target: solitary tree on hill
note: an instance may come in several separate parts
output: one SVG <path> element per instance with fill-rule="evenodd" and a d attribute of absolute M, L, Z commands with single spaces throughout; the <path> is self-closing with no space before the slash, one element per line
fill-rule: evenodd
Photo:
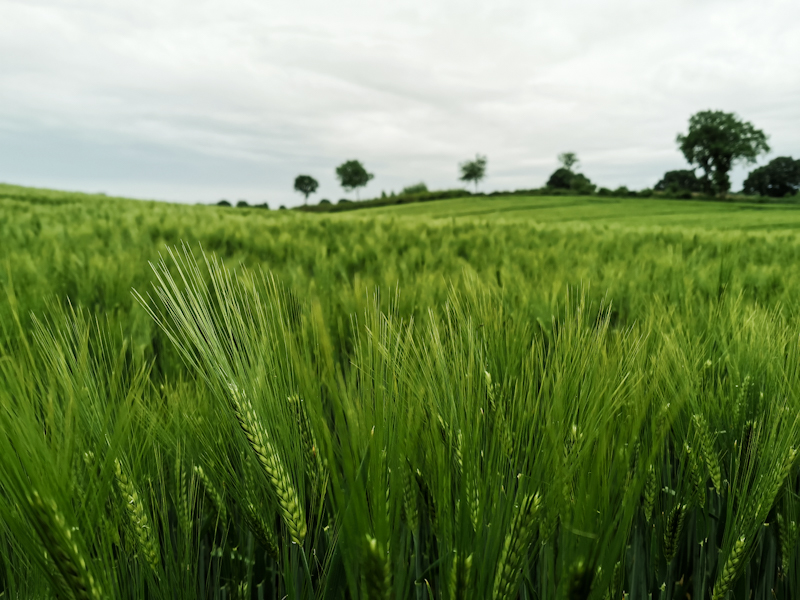
<path fill-rule="evenodd" d="M 577 155 L 573 152 L 565 152 L 558 155 L 558 160 L 562 165 L 563 168 L 569 171 L 572 171 L 572 167 L 577 165 L 579 162 Z"/>
<path fill-rule="evenodd" d="M 304 195 L 304 204 L 307 202 L 308 196 L 316 191 L 318 187 L 318 182 L 312 177 L 308 175 L 298 175 L 294 182 L 294 189 Z"/>
<path fill-rule="evenodd" d="M 346 192 L 356 190 L 357 198 L 359 200 L 358 188 L 365 186 L 375 175 L 368 173 L 359 160 L 348 160 L 336 168 L 336 173 L 341 185 Z"/>
<path fill-rule="evenodd" d="M 477 154 L 474 161 L 468 161 L 464 162 L 459 165 L 461 172 L 460 180 L 468 182 L 470 181 L 474 182 L 476 193 L 478 184 L 485 176 L 487 160 L 488 159 L 484 156 Z"/>
<path fill-rule="evenodd" d="M 689 121 L 689 130 L 687 134 L 678 134 L 676 140 L 682 153 L 690 164 L 699 166 L 704 173 L 701 179 L 706 192 L 713 192 L 723 197 L 730 188 L 730 180 L 728 174 L 737 159 L 753 164 L 759 155 L 770 151 L 765 132 L 754 127 L 751 123 L 740 120 L 736 114 L 719 111 L 701 111 L 692 116 Z"/>

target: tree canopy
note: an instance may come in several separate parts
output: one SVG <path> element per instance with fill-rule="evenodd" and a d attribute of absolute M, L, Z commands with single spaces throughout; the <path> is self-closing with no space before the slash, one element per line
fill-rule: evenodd
<path fill-rule="evenodd" d="M 416 194 L 428 192 L 428 188 L 424 182 L 419 182 L 419 183 L 408 186 L 402 189 L 402 194 Z"/>
<path fill-rule="evenodd" d="M 653 187 L 657 191 L 667 191 L 673 193 L 682 191 L 695 192 L 699 192 L 703 191 L 703 184 L 697 177 L 693 170 L 674 170 L 666 172 L 662 179 Z"/>
<path fill-rule="evenodd" d="M 564 167 L 561 167 L 554 171 L 551 175 L 547 182 L 547 187 L 557 189 L 570 189 L 571 184 L 574 174 L 568 169 Z"/>
<path fill-rule="evenodd" d="M 558 155 L 558 161 L 562 164 L 563 168 L 569 171 L 572 171 L 572 167 L 577 165 L 580 162 L 575 152 L 565 152 Z"/>
<path fill-rule="evenodd" d="M 487 157 L 477 154 L 475 160 L 462 162 L 459 166 L 461 172 L 460 181 L 473 182 L 477 191 L 478 182 L 482 180 L 485 176 L 487 161 Z"/>
<path fill-rule="evenodd" d="M 572 191 L 578 194 L 592 194 L 597 187 L 584 175 L 579 173 L 575 173 L 565 167 L 561 167 L 552 173 L 546 185 L 549 188 Z"/>
<path fill-rule="evenodd" d="M 774 197 L 782 197 L 796 194 L 800 188 L 800 160 L 796 160 L 789 157 L 777 157 L 766 165 L 755 169 L 749 174 L 744 183 L 743 192 L 747 194 Z"/>
<path fill-rule="evenodd" d="M 565 152 L 558 155 L 557 159 L 562 166 L 552 173 L 546 184 L 548 188 L 563 190 L 569 190 L 579 194 L 590 194 L 594 192 L 596 187 L 584 174 L 576 173 L 571 169 L 578 164 L 579 160 L 577 156 L 574 152 Z"/>
<path fill-rule="evenodd" d="M 740 120 L 736 114 L 719 111 L 701 111 L 690 117 L 688 134 L 678 134 L 676 140 L 682 153 L 690 164 L 696 165 L 703 170 L 702 182 L 705 191 L 725 195 L 730 188 L 729 172 L 735 162 L 741 160 L 752 164 L 759 155 L 770 150 L 765 133 L 754 127 L 751 123 Z"/>
<path fill-rule="evenodd" d="M 316 192 L 319 184 L 314 178 L 308 175 L 298 175 L 294 182 L 294 190 L 303 194 L 304 196 L 304 204 L 307 200 L 309 195 Z"/>
<path fill-rule="evenodd" d="M 336 168 L 336 173 L 341 185 L 347 193 L 355 189 L 358 197 L 358 188 L 366 186 L 369 181 L 374 178 L 374 174 L 368 173 L 360 161 L 356 160 L 348 160 Z"/>

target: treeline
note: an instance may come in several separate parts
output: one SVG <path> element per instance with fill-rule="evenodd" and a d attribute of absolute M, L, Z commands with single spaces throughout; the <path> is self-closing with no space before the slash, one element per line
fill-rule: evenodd
<path fill-rule="evenodd" d="M 647 188 L 640 190 L 631 190 L 624 186 L 615 189 L 603 188 L 585 189 L 562 188 L 545 186 L 540 188 L 495 191 L 487 193 L 483 192 L 475 192 L 465 189 L 455 189 L 386 195 L 362 201 L 353 201 L 341 198 L 336 205 L 325 199 L 316 205 L 305 205 L 292 208 L 301 212 L 325 213 L 337 212 L 438 200 L 471 197 L 483 197 L 488 198 L 514 196 L 593 196 L 609 198 L 643 198 L 719 200 L 715 196 L 696 191 L 688 191 L 684 189 L 669 189 Z M 726 201 L 750 201 L 763 202 L 766 198 L 755 195 L 751 196 L 740 194 L 727 196 Z"/>

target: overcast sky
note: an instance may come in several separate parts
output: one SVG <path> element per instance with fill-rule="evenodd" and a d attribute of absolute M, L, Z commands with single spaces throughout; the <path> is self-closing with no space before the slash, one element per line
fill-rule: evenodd
<path fill-rule="evenodd" d="M 360 159 L 375 177 L 361 195 L 368 198 L 424 180 L 430 189 L 458 187 L 458 163 L 480 153 L 489 157 L 484 191 L 543 186 L 561 151 L 577 152 L 583 173 L 600 186 L 652 187 L 665 171 L 686 167 L 674 141 L 692 113 L 705 109 L 732 110 L 769 134 L 773 157 L 800 154 L 800 3 L 796 0 L 491 0 L 279 1 L 249 0 L 0 0 L 0 182 L 189 202 L 245 199 L 252 203 L 298 204 L 303 198 L 292 191 L 294 176 L 303 173 L 319 179 L 320 189 L 311 201 L 347 197 L 336 182 L 334 168 L 347 159 Z M 745 170 L 739 167 L 733 177 L 734 189 L 740 188 Z"/>

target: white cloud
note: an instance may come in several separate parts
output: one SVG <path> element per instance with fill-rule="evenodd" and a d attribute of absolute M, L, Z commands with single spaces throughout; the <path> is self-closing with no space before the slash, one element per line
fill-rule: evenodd
<path fill-rule="evenodd" d="M 663 1 L 603 0 L 459 2 L 273 1 L 0 0 L 0 180 L 188 201 L 243 197 L 276 205 L 301 201 L 290 189 L 294 175 L 305 171 L 321 181 L 318 197 L 343 197 L 332 172 L 338 163 L 357 157 L 377 176 L 364 193 L 370 195 L 422 180 L 437 188 L 457 186 L 457 163 L 479 152 L 490 157 L 486 189 L 537 187 L 547 179 L 559 151 L 577 151 L 586 174 L 600 185 L 642 187 L 654 184 L 665 170 L 684 167 L 673 140 L 693 112 L 711 107 L 736 112 L 771 134 L 773 156 L 800 153 L 800 4 L 779 0 L 679 0 Z M 739 168 L 733 180 L 738 185 L 745 171 Z"/>

